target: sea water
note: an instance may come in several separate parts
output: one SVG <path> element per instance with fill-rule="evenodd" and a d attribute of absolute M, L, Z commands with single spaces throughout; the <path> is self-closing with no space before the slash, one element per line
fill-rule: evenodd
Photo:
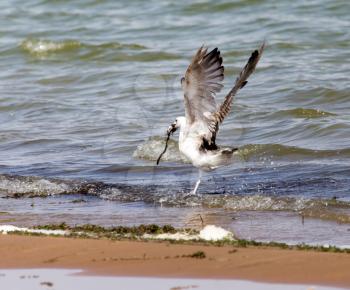
<path fill-rule="evenodd" d="M 61 1 L 30 0 L 24 1 L 1 1 L 0 6 L 0 67 L 0 223 L 27 226 L 43 223 L 95 223 L 107 226 L 152 223 L 199 227 L 204 223 L 222 226 L 235 232 L 243 238 L 292 242 L 327 243 L 342 245 L 350 243 L 350 137 L 350 83 L 349 79 L 350 39 L 350 3 L 344 0 L 288 1 L 176 1 Z M 251 76 L 247 85 L 236 97 L 231 113 L 220 128 L 217 143 L 239 148 L 233 164 L 204 176 L 197 196 L 187 196 L 197 179 L 197 171 L 179 154 L 175 135 L 159 167 L 154 164 L 164 145 L 166 128 L 175 118 L 184 114 L 180 81 L 195 51 L 203 44 L 221 49 L 225 70 L 225 88 L 216 98 L 220 104 L 249 56 L 266 39 L 266 49 L 255 73 Z"/>

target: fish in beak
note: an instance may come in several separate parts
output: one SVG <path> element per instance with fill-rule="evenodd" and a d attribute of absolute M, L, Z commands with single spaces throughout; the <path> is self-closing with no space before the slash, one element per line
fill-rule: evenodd
<path fill-rule="evenodd" d="M 176 122 L 173 123 L 169 126 L 167 130 L 167 134 L 170 135 L 174 133 L 177 129 Z"/>

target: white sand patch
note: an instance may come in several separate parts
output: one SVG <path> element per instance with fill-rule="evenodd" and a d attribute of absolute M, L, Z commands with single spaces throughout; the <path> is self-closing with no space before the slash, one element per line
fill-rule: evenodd
<path fill-rule="evenodd" d="M 233 233 L 226 230 L 220 227 L 218 227 L 214 225 L 207 225 L 201 230 L 199 234 L 182 233 L 180 232 L 172 234 L 173 233 L 157 234 L 159 235 L 144 234 L 142 237 L 146 239 L 169 240 L 186 240 L 184 241 L 194 240 L 218 241 L 225 239 L 234 240 Z"/>
<path fill-rule="evenodd" d="M 68 231 L 60 230 L 53 230 L 35 229 L 31 229 L 23 227 L 18 227 L 11 225 L 0 225 L 0 233 L 5 234 L 10 233 L 8 232 L 13 232 L 17 231 L 29 233 L 35 233 L 47 235 L 58 235 L 63 236 L 69 234 L 69 232 Z"/>
<path fill-rule="evenodd" d="M 232 240 L 234 239 L 233 234 L 233 233 L 222 228 L 214 225 L 207 225 L 201 230 L 199 235 L 200 239 L 202 239 L 208 241 L 218 241 L 226 239 Z"/>

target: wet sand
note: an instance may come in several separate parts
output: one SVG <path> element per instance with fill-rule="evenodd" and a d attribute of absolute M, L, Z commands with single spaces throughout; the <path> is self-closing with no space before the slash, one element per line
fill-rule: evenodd
<path fill-rule="evenodd" d="M 0 268 L 4 269 L 27 268 L 53 268 L 84 269 L 86 274 L 99 275 L 168 277 L 238 279 L 282 283 L 305 283 L 344 286 L 350 287 L 350 255 L 343 253 L 328 253 L 311 251 L 287 250 L 275 248 L 253 247 L 244 248 L 229 246 L 218 247 L 216 246 L 172 244 L 168 242 L 158 242 L 120 241 L 66 238 L 58 237 L 43 237 L 12 235 L 0 235 Z M 201 259 L 188 257 L 199 251 L 203 251 L 206 257 Z"/>

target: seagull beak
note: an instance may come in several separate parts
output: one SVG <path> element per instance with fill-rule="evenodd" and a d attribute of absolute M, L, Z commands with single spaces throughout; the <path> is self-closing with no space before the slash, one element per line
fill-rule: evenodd
<path fill-rule="evenodd" d="M 173 133 L 177 130 L 176 125 L 175 123 L 174 123 L 170 125 L 167 130 L 167 134 L 169 135 Z"/>

